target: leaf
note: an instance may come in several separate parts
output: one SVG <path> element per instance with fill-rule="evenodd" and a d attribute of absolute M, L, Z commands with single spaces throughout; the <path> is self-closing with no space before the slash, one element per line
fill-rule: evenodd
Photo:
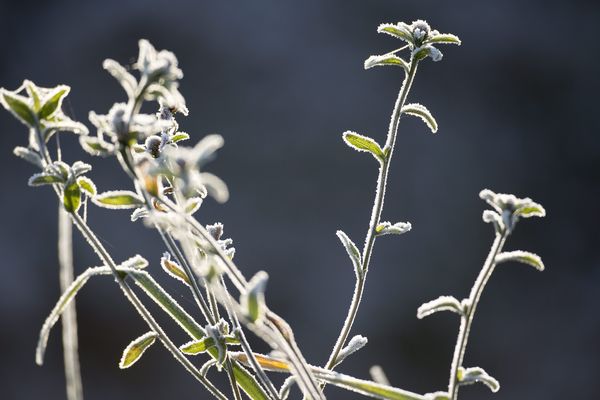
<path fill-rule="evenodd" d="M 149 264 L 149 262 L 142 256 L 138 254 L 137 254 L 122 262 L 119 266 L 121 268 L 128 268 L 142 270 L 140 269 L 145 269 Z"/>
<path fill-rule="evenodd" d="M 142 198 L 132 191 L 120 190 L 112 191 L 105 192 L 94 197 L 92 200 L 98 206 L 111 209 L 127 209 L 136 208 L 144 205 L 145 204 Z"/>
<path fill-rule="evenodd" d="M 377 225 L 376 230 L 376 234 L 379 236 L 391 234 L 394 234 L 398 235 L 406 233 L 412 229 L 412 225 L 408 222 L 399 222 L 392 225 L 391 223 L 386 221 Z"/>
<path fill-rule="evenodd" d="M 413 57 L 418 60 L 422 60 L 429 56 L 435 62 L 440 61 L 443 57 L 442 52 L 434 46 L 430 44 L 424 44 L 424 45 L 413 50 Z"/>
<path fill-rule="evenodd" d="M 441 311 L 451 311 L 463 316 L 465 315 L 465 308 L 464 306 L 468 303 L 462 304 L 455 297 L 451 296 L 441 296 L 436 299 L 423 304 L 418 308 L 417 315 L 418 318 L 421 319 L 434 313 Z"/>
<path fill-rule="evenodd" d="M 390 35 L 414 45 L 414 41 L 412 33 L 407 25 L 403 23 L 393 24 L 386 23 L 384 24 L 380 24 L 377 30 L 378 33 L 386 33 Z"/>
<path fill-rule="evenodd" d="M 339 365 L 342 362 L 349 356 L 362 348 L 368 343 L 368 339 L 366 337 L 359 335 L 355 335 L 348 343 L 339 353 L 335 361 L 335 365 Z"/>
<path fill-rule="evenodd" d="M 40 88 L 31 81 L 29 80 L 24 80 L 23 82 L 23 86 L 24 86 L 27 92 L 29 97 L 32 99 L 33 103 L 33 109 L 36 113 L 37 112 L 41 106 L 40 99 Z"/>
<path fill-rule="evenodd" d="M 258 271 L 251 279 L 248 284 L 244 293 L 242 293 L 240 302 L 243 310 L 246 316 L 252 323 L 262 319 L 265 311 L 265 301 L 264 294 L 268 278 L 268 274 L 263 271 Z"/>
<path fill-rule="evenodd" d="M 438 127 L 437 122 L 426 107 L 420 104 L 413 103 L 406 105 L 402 108 L 402 113 L 403 113 L 419 117 L 424 121 L 433 133 L 437 133 Z"/>
<path fill-rule="evenodd" d="M 505 225 L 503 221 L 501 216 L 495 211 L 489 210 L 484 210 L 483 213 L 482 218 L 484 222 L 489 223 L 493 223 L 496 232 L 501 232 L 505 229 Z"/>
<path fill-rule="evenodd" d="M 114 150 L 114 145 L 104 141 L 97 137 L 82 136 L 79 138 L 80 144 L 85 151 L 92 155 L 97 156 L 101 156 L 106 157 L 112 154 Z"/>
<path fill-rule="evenodd" d="M 70 87 L 65 85 L 59 85 L 51 90 L 48 94 L 43 100 L 42 98 L 42 104 L 40 109 L 38 112 L 38 118 L 41 120 L 46 119 L 50 117 L 58 110 L 60 110 L 64 97 L 66 97 L 70 91 Z"/>
<path fill-rule="evenodd" d="M 546 212 L 543 206 L 532 201 L 526 205 L 515 210 L 514 215 L 525 218 L 536 217 L 545 217 Z"/>
<path fill-rule="evenodd" d="M 130 97 L 134 95 L 137 86 L 137 82 L 133 75 L 132 75 L 120 64 L 116 61 L 111 59 L 105 59 L 103 63 L 103 68 L 109 72 L 121 85 L 126 92 Z"/>
<path fill-rule="evenodd" d="M 195 213 L 200 207 L 203 201 L 204 200 L 200 197 L 192 197 L 186 200 L 185 208 L 186 213 L 191 215 Z"/>
<path fill-rule="evenodd" d="M 170 259 L 170 254 L 165 252 L 162 258 L 161 256 L 161 265 L 163 269 L 167 274 L 176 279 L 183 282 L 189 286 L 192 286 L 188 276 L 185 272 L 180 265 Z"/>
<path fill-rule="evenodd" d="M 40 168 L 43 168 L 43 163 L 40 155 L 36 152 L 28 148 L 18 146 L 14 148 L 13 153 L 17 156 Z"/>
<path fill-rule="evenodd" d="M 354 269 L 358 279 L 361 277 L 363 272 L 362 269 L 362 262 L 361 255 L 357 247 L 351 239 L 342 231 L 338 230 L 336 234 L 342 243 L 353 264 Z"/>
<path fill-rule="evenodd" d="M 34 187 L 43 185 L 59 183 L 63 183 L 64 181 L 62 178 L 55 175 L 44 173 L 36 173 L 30 177 L 28 181 L 28 185 Z"/>
<path fill-rule="evenodd" d="M 377 160 L 381 162 L 385 159 L 385 155 L 383 151 L 380 147 L 372 138 L 361 135 L 351 131 L 347 131 L 343 133 L 343 138 L 347 145 L 353 148 L 358 151 L 368 152 L 374 155 Z"/>
<path fill-rule="evenodd" d="M 190 138 L 189 134 L 188 134 L 184 132 L 176 132 L 171 138 L 171 142 L 176 143 L 180 141 L 187 140 Z"/>
<path fill-rule="evenodd" d="M 63 199 L 63 204 L 66 211 L 70 213 L 76 213 L 81 205 L 81 191 L 77 183 L 75 182 L 68 185 L 64 188 Z"/>
<path fill-rule="evenodd" d="M 480 382 L 486 385 L 491 391 L 495 393 L 500 389 L 500 385 L 498 381 L 494 378 L 487 374 L 486 371 L 479 367 L 474 367 L 465 369 L 461 366 L 458 371 L 457 378 L 459 385 L 467 385 L 475 383 Z"/>
<path fill-rule="evenodd" d="M 191 355 L 195 355 L 206 352 L 208 348 L 213 347 L 215 344 L 214 339 L 210 337 L 205 337 L 199 340 L 191 341 L 183 345 L 178 349 L 185 354 Z"/>
<path fill-rule="evenodd" d="M 402 67 L 405 71 L 409 71 L 409 67 L 408 63 L 401 58 L 395 55 L 391 54 L 384 55 L 373 55 L 368 58 L 364 63 L 364 70 L 369 69 L 376 66 L 398 66 Z"/>
<path fill-rule="evenodd" d="M 503 252 L 496 256 L 495 262 L 498 264 L 504 262 L 513 261 L 522 263 L 530 265 L 540 271 L 543 271 L 545 267 L 540 257 L 533 253 L 519 250 L 517 251 Z"/>
<path fill-rule="evenodd" d="M 134 210 L 131 215 L 130 218 L 131 221 L 134 222 L 138 219 L 147 217 L 149 214 L 148 210 L 146 208 L 142 207 L 141 207 Z"/>
<path fill-rule="evenodd" d="M 85 163 L 81 161 L 76 161 L 72 164 L 71 169 L 74 176 L 78 177 L 92 170 L 92 166 L 89 164 Z"/>
<path fill-rule="evenodd" d="M 146 350 L 154 343 L 158 335 L 154 332 L 150 331 L 139 337 L 131 342 L 125 349 L 119 363 L 119 369 L 125 369 L 130 367 L 138 361 Z"/>
<path fill-rule="evenodd" d="M 23 123 L 31 127 L 35 126 L 37 123 L 37 118 L 34 112 L 29 106 L 27 98 L 25 97 L 1 88 L 0 91 L 0 103 L 18 119 Z"/>
<path fill-rule="evenodd" d="M 246 369 L 241 366 L 235 361 L 232 362 L 234 376 L 239 387 L 249 396 L 251 400 L 270 400 L 270 397 L 266 394 L 264 390 L 258 383 L 253 375 L 249 373 Z"/>
<path fill-rule="evenodd" d="M 426 44 L 427 43 L 452 44 L 461 45 L 461 41 L 458 37 L 458 36 L 451 34 L 438 34 L 440 33 L 432 35 L 426 40 Z"/>
<path fill-rule="evenodd" d="M 92 180 L 86 177 L 81 176 L 77 178 L 77 183 L 80 189 L 86 193 L 87 195 L 91 197 L 96 196 L 97 192 L 96 186 L 95 185 Z"/>

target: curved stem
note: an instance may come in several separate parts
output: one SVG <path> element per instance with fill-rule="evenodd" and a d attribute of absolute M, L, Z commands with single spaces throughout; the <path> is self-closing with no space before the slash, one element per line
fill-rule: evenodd
<path fill-rule="evenodd" d="M 362 258 L 362 274 L 359 273 L 350 307 L 345 321 L 335 345 L 325 367 L 327 369 L 333 369 L 337 363 L 337 359 L 347 339 L 352 327 L 359 308 L 363 293 L 367 274 L 376 236 L 376 228 L 379 223 L 384 203 L 387 180 L 388 175 L 397 135 L 402 110 L 411 87 L 417 70 L 418 60 L 413 57 L 411 59 L 410 66 L 398 95 L 392 114 L 385 146 L 384 149 L 386 156 L 380 167 L 377 183 L 377 189 L 368 230 L 366 235 Z"/>
<path fill-rule="evenodd" d="M 492 246 L 484 264 L 472 288 L 468 299 L 469 303 L 466 314 L 461 317 L 461 323 L 452 361 L 450 379 L 448 388 L 448 392 L 451 400 L 456 400 L 459 388 L 457 376 L 458 370 L 462 365 L 468 341 L 470 331 L 475 312 L 482 293 L 495 268 L 495 258 L 501 251 L 507 237 L 508 233 L 504 232 L 502 233 L 497 233 Z"/>

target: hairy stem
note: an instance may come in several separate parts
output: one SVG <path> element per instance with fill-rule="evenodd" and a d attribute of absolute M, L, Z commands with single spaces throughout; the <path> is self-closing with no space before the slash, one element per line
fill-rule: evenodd
<path fill-rule="evenodd" d="M 66 384 L 67 400 L 83 400 L 82 382 L 78 352 L 78 337 L 75 299 L 66 307 L 61 316 L 63 353 Z M 59 276 L 61 292 L 65 291 L 73 281 L 74 277 L 72 237 L 72 224 L 68 214 L 64 209 L 61 203 L 59 204 L 58 217 L 58 244 Z"/>
<path fill-rule="evenodd" d="M 496 256 L 500 253 L 508 235 L 506 231 L 502 233 L 497 233 L 489 253 L 483 266 L 472 288 L 468 299 L 469 303 L 466 314 L 461 317 L 461 323 L 452 361 L 448 391 L 451 400 L 457 400 L 459 386 L 457 376 L 458 370 L 462 365 L 475 312 L 482 293 L 495 268 L 495 262 Z"/>
<path fill-rule="evenodd" d="M 345 322 L 331 354 L 325 367 L 327 369 L 333 369 L 337 363 L 339 354 L 345 344 L 350 332 L 357 314 L 361 301 L 364 289 L 367 274 L 376 236 L 376 228 L 379 223 L 383 209 L 388 175 L 395 144 L 402 110 L 411 87 L 417 70 L 418 60 L 413 57 L 411 59 L 409 71 L 407 72 L 401 88 L 398 95 L 392 114 L 385 146 L 384 150 L 387 154 L 380 168 L 377 183 L 377 189 L 368 230 L 366 235 L 362 258 L 362 272 L 357 279 L 355 289 Z"/>

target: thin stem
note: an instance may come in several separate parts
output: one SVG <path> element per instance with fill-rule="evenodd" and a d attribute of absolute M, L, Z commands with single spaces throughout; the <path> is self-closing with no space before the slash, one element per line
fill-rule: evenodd
<path fill-rule="evenodd" d="M 362 258 L 362 272 L 357 279 L 355 289 L 349 310 L 345 321 L 335 345 L 325 367 L 327 369 L 333 369 L 337 363 L 337 359 L 347 339 L 352 327 L 360 305 L 364 289 L 367 274 L 376 236 L 376 228 L 379 223 L 384 204 L 387 180 L 388 175 L 397 135 L 402 110 L 411 87 L 417 70 L 418 60 L 413 57 L 411 59 L 410 66 L 398 95 L 392 114 L 385 146 L 383 152 L 387 151 L 387 155 L 380 168 L 377 183 L 377 189 L 368 230 L 366 235 Z"/>
<path fill-rule="evenodd" d="M 66 384 L 67 400 L 83 400 L 83 394 L 82 383 L 78 351 L 78 339 L 77 322 L 75 300 L 73 299 L 61 314 L 62 332 L 63 354 Z M 61 292 L 65 292 L 74 279 L 73 255 L 72 240 L 72 224 L 68 214 L 64 209 L 63 205 L 59 203 L 58 218 L 58 247 L 59 269 L 59 276 Z"/>
<path fill-rule="evenodd" d="M 242 400 L 242 399 L 236 380 L 233 370 L 231 359 L 227 355 L 226 363 L 226 367 L 227 373 L 230 383 L 230 384 L 235 400 Z"/>
<path fill-rule="evenodd" d="M 489 253 L 483 266 L 472 288 L 468 299 L 469 303 L 466 314 L 461 317 L 461 323 L 452 361 L 448 390 L 451 400 L 457 400 L 459 386 L 457 378 L 458 370 L 462 365 L 468 341 L 470 331 L 475 312 L 482 293 L 495 268 L 495 260 L 502 248 L 508 235 L 506 231 L 502 233 L 497 233 Z"/>
<path fill-rule="evenodd" d="M 160 340 L 167 349 L 174 357 L 178 361 L 183 365 L 185 369 L 204 385 L 207 390 L 217 398 L 223 400 L 227 400 L 226 396 L 217 389 L 209 380 L 202 376 L 193 364 L 180 352 L 178 348 L 169 338 L 132 290 L 123 277 L 117 270 L 116 265 L 109 254 L 92 231 L 77 213 L 71 213 L 71 217 L 75 225 L 85 238 L 104 264 L 110 267 L 115 279 L 127 298 L 149 326 L 158 336 Z"/>

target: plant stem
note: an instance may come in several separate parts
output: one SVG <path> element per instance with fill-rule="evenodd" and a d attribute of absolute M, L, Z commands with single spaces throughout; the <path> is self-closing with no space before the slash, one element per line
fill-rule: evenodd
<path fill-rule="evenodd" d="M 63 352 L 67 398 L 69 400 L 83 400 L 83 396 L 82 383 L 78 353 L 78 337 L 75 298 L 66 308 L 61 315 Z M 69 286 L 73 281 L 74 277 L 72 239 L 72 224 L 68 214 L 64 209 L 61 203 L 59 204 L 58 217 L 58 247 L 59 269 L 59 276 L 61 292 L 66 291 Z"/>
<path fill-rule="evenodd" d="M 462 365 L 475 312 L 482 293 L 495 268 L 495 260 L 502 248 L 508 235 L 506 231 L 501 233 L 497 233 L 489 253 L 483 266 L 472 288 L 468 299 L 469 305 L 465 315 L 461 316 L 461 323 L 452 361 L 448 392 L 451 400 L 456 400 L 459 388 L 457 376 L 458 370 Z"/>
<path fill-rule="evenodd" d="M 85 238 L 104 264 L 110 268 L 114 275 L 115 279 L 127 298 L 149 326 L 158 336 L 160 340 L 167 349 L 174 357 L 178 361 L 183 365 L 185 369 L 204 385 L 207 390 L 217 398 L 223 400 L 227 400 L 226 396 L 217 389 L 209 380 L 202 376 L 193 364 L 182 354 L 174 343 L 169 338 L 132 290 L 123 277 L 117 270 L 116 265 L 109 254 L 92 231 L 77 213 L 72 213 L 71 217 L 75 225 Z"/>
<path fill-rule="evenodd" d="M 411 87 L 417 70 L 418 60 L 413 57 L 398 95 L 391 117 L 384 152 L 388 152 L 380 167 L 377 183 L 377 189 L 368 230 L 366 235 L 362 258 L 362 274 L 358 274 L 355 289 L 349 310 L 345 321 L 335 345 L 325 367 L 327 369 L 333 369 L 337 363 L 337 359 L 348 337 L 357 314 L 364 290 L 365 283 L 367 274 L 376 236 L 376 228 L 379 223 L 384 203 L 387 180 L 388 175 L 397 135 L 402 110 Z"/>

